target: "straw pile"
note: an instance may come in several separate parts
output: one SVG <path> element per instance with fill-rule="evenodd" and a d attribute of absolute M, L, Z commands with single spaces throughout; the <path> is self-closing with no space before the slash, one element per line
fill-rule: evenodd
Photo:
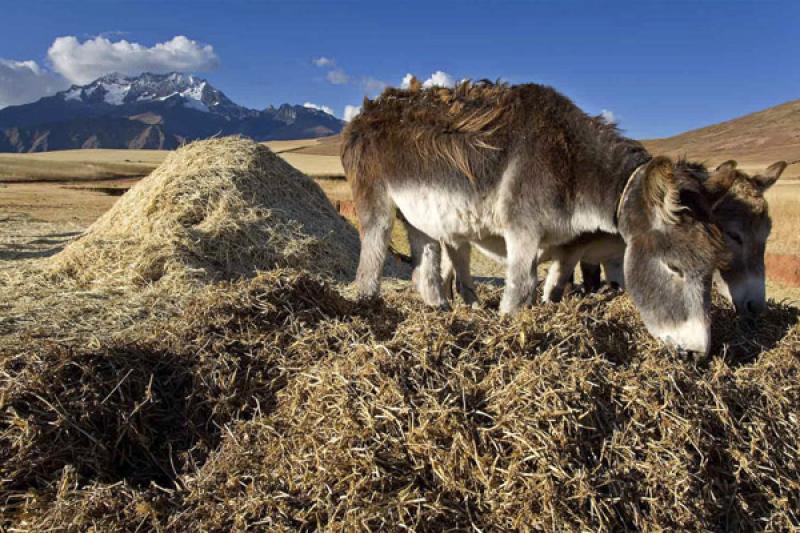
<path fill-rule="evenodd" d="M 117 286 L 139 286 L 160 283 L 174 292 L 189 280 L 217 280 L 252 275 L 255 271 L 290 265 L 316 272 L 322 272 L 348 280 L 354 272 L 359 244 L 356 231 L 339 216 L 318 185 L 263 146 L 242 138 L 229 137 L 192 143 L 174 152 L 151 174 L 136 185 L 87 230 L 86 234 L 51 260 L 52 274 L 70 278 L 87 285 L 99 283 Z"/>
<path fill-rule="evenodd" d="M 383 302 L 353 302 L 334 279 L 346 267 L 318 268 L 317 256 L 334 258 L 328 265 L 348 265 L 347 248 L 320 248 L 327 238 L 307 213 L 293 214 L 301 206 L 282 187 L 217 180 L 224 191 L 170 185 L 169 175 L 157 173 L 147 185 L 165 192 L 125 202 L 49 265 L 104 294 L 119 275 L 121 286 L 134 289 L 142 283 L 167 299 L 176 286 L 179 305 L 114 335 L 62 335 L 57 342 L 19 332 L 17 350 L 0 357 L 0 531 L 368 531 L 372 530 L 721 531 L 787 531 L 800 524 L 800 310 L 773 302 L 755 325 L 739 323 L 730 308 L 715 302 L 712 358 L 698 363 L 660 348 L 644 329 L 628 297 L 611 291 L 531 308 L 512 318 L 497 316 L 501 288 L 478 286 L 486 308 L 475 310 L 460 305 L 447 312 L 425 309 L 406 282 L 386 291 Z M 225 140 L 199 146 L 229 148 L 228 160 L 270 169 L 271 155 L 249 143 Z M 205 152 L 189 146 L 182 164 L 198 177 L 210 166 L 224 173 L 231 165 L 196 164 Z M 242 277 L 240 263 L 215 250 L 226 250 L 265 271 Z M 211 232 L 196 213 L 221 216 L 227 208 L 234 222 L 219 221 Z M 118 293 L 105 307 L 136 301 L 136 291 Z M 285 228 L 302 233 L 298 245 L 282 240 Z M 256 193 L 269 210 L 247 202 Z M 266 252 L 249 248 L 265 236 Z M 303 268 L 282 266 L 293 257 Z M 109 312 L 100 304 L 91 313 Z"/>
<path fill-rule="evenodd" d="M 49 529 L 112 531 L 127 530 L 198 531 L 440 529 L 605 531 L 623 529 L 785 531 L 800 521 L 800 378 L 798 310 L 774 305 L 752 330 L 736 324 L 730 309 L 717 309 L 714 358 L 702 365 L 659 349 L 645 332 L 628 298 L 609 293 L 534 308 L 510 319 L 499 319 L 494 309 L 439 312 L 424 309 L 410 291 L 390 292 L 384 304 L 354 304 L 318 278 L 300 271 L 276 270 L 247 281 L 211 285 L 192 296 L 183 315 L 157 325 L 138 338 L 92 348 L 63 346 L 33 348 L 5 361 L 0 372 L 0 504 L 8 526 L 29 532 Z M 481 287 L 482 296 L 496 308 L 499 289 Z"/>

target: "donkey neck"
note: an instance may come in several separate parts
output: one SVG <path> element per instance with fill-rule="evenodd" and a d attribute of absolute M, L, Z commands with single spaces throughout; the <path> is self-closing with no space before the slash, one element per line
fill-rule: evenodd
<path fill-rule="evenodd" d="M 619 224 L 618 213 L 621 200 L 625 190 L 634 179 L 635 171 L 652 158 L 645 148 L 638 142 L 624 137 L 618 133 L 615 127 L 601 124 L 598 132 L 595 128 L 593 139 L 594 143 L 593 150 L 595 157 L 597 175 L 593 177 L 594 183 L 586 188 L 592 191 L 590 201 L 596 214 L 602 219 L 602 229 L 609 232 L 619 233 Z"/>

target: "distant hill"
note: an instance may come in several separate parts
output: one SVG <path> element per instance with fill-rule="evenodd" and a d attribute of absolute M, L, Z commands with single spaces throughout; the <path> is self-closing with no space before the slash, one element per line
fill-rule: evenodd
<path fill-rule="evenodd" d="M 126 77 L 116 74 L 107 75 L 87 85 L 76 86 L 33 103 L 0 109 L 0 152 L 30 152 L 82 148 L 172 149 L 187 141 L 219 135 L 242 134 L 259 141 L 318 137 L 336 134 L 342 129 L 344 122 L 323 111 L 302 106 L 286 104 L 261 110 L 250 109 L 236 104 L 202 78 L 186 74 L 145 74 L 135 77 Z"/>
<path fill-rule="evenodd" d="M 735 159 L 744 167 L 750 169 L 761 169 L 778 160 L 794 161 L 800 159 L 800 100 L 796 100 L 717 124 L 686 132 L 673 137 L 643 141 L 649 150 L 654 153 L 678 156 L 685 155 L 693 159 L 703 160 L 710 164 L 716 164 L 728 159 Z M 789 176 L 797 176 L 800 172 L 797 164 L 786 169 Z"/>

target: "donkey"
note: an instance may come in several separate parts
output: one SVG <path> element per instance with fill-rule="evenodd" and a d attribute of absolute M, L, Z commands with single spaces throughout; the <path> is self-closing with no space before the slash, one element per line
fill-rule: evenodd
<path fill-rule="evenodd" d="M 730 256 L 729 262 L 715 273 L 715 282 L 721 294 L 728 299 L 740 315 L 753 316 L 762 312 L 766 305 L 764 257 L 766 242 L 771 229 L 771 224 L 765 192 L 778 180 L 788 164 L 785 160 L 774 163 L 758 174 L 751 176 L 737 169 L 737 161 L 729 160 L 719 165 L 714 172 L 704 180 L 705 193 L 710 201 L 713 222 L 722 230 Z M 566 284 L 575 267 L 576 259 L 580 259 L 582 270 L 591 274 L 591 266 L 602 264 L 610 281 L 624 288 L 624 280 L 619 277 L 618 270 L 624 251 L 624 243 L 620 237 L 607 234 L 594 234 L 580 237 L 568 245 L 563 246 L 560 255 L 560 261 L 555 261 L 548 273 L 543 295 L 544 301 L 556 301 L 560 298 Z"/>
<path fill-rule="evenodd" d="M 771 226 L 765 193 L 777 180 L 788 165 L 785 161 L 776 162 L 761 173 L 752 177 L 736 169 L 737 161 L 730 160 L 723 163 L 709 176 L 701 165 L 694 165 L 693 170 L 703 181 L 705 194 L 710 201 L 713 221 L 723 232 L 731 258 L 730 262 L 716 273 L 715 280 L 719 291 L 732 303 L 739 314 L 751 316 L 762 312 L 766 305 L 765 286 L 764 253 Z M 597 276 L 596 281 L 589 279 L 589 285 L 599 285 L 599 265 L 603 265 L 608 281 L 624 288 L 622 267 L 625 244 L 619 235 L 597 232 L 580 236 L 571 242 L 553 249 L 540 252 L 539 261 L 553 260 L 543 287 L 543 302 L 559 301 L 571 276 L 579 260 L 586 284 L 586 277 Z M 442 257 L 442 276 L 446 295 L 451 286 L 455 267 L 452 263 L 463 259 L 463 255 Z M 476 300 L 471 279 L 456 279 L 456 284 L 465 302 L 473 304 Z M 409 239 L 419 238 L 417 229 L 408 229 Z M 470 268 L 459 266 L 458 271 L 468 272 Z M 412 250 L 419 247 L 412 245 Z"/>
<path fill-rule="evenodd" d="M 589 116 L 553 88 L 534 84 L 516 85 L 463 82 L 453 89 L 422 89 L 414 82 L 408 90 L 387 88 L 377 100 L 364 102 L 363 110 L 343 132 L 342 162 L 353 193 L 363 243 L 355 282 L 361 297 L 374 297 L 379 293 L 380 275 L 388 247 L 395 206 L 411 224 L 431 239 L 459 251 L 471 242 L 490 253 L 502 243 L 506 258 L 506 284 L 500 306 L 501 314 L 513 313 L 530 303 L 535 285 L 538 250 L 566 244 L 580 235 L 597 231 L 621 235 L 625 242 L 625 275 L 627 286 L 650 333 L 685 350 L 706 353 L 710 341 L 709 304 L 712 273 L 725 259 L 725 245 L 719 230 L 712 224 L 699 179 L 667 158 L 651 158 L 640 143 L 622 136 L 614 126 Z M 435 253 L 433 246 L 425 246 L 427 255 Z"/>

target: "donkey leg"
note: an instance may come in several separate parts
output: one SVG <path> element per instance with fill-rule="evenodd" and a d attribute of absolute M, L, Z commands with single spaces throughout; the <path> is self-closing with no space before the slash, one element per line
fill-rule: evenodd
<path fill-rule="evenodd" d="M 420 265 L 419 276 L 417 282 L 417 288 L 423 300 L 427 305 L 444 309 L 449 309 L 449 303 L 445 297 L 441 274 L 442 252 L 442 248 L 438 242 L 431 240 L 431 242 L 425 244 L 423 248 L 423 252 Z"/>
<path fill-rule="evenodd" d="M 455 270 L 451 254 L 444 243 L 440 243 L 443 250 L 441 257 L 441 274 L 443 286 L 443 294 L 446 299 L 450 301 L 454 299 L 453 287 L 454 283 L 457 283 Z"/>
<path fill-rule="evenodd" d="M 512 314 L 531 303 L 536 284 L 536 273 L 539 239 L 537 235 L 526 232 L 510 231 L 505 236 L 507 251 L 506 284 L 500 306 L 500 314 Z"/>
<path fill-rule="evenodd" d="M 474 281 L 471 275 L 470 266 L 470 262 L 471 246 L 467 241 L 456 246 L 447 246 L 447 255 L 450 259 L 456 275 L 456 285 L 459 293 L 466 304 L 475 307 L 479 305 L 479 300 L 474 285 Z"/>
<path fill-rule="evenodd" d="M 583 282 L 584 290 L 588 293 L 596 292 L 600 289 L 602 284 L 601 277 L 601 270 L 600 265 L 598 265 L 581 261 L 580 266 Z"/>
<path fill-rule="evenodd" d="M 425 234 L 409 223 L 403 215 L 398 212 L 398 217 L 401 221 L 405 229 L 408 238 L 410 253 L 412 264 L 412 281 L 417 287 L 420 272 L 424 249 L 425 245 L 431 241 Z"/>
<path fill-rule="evenodd" d="M 355 206 L 360 225 L 361 246 L 359 262 L 355 281 L 359 298 L 373 298 L 379 294 L 381 274 L 388 250 L 393 220 L 393 205 L 384 187 L 377 186 L 370 189 L 367 194 L 356 195 Z"/>
<path fill-rule="evenodd" d="M 574 274 L 575 268 L 580 258 L 581 250 L 576 250 L 563 249 L 554 252 L 554 259 L 549 269 L 543 290 L 542 298 L 543 302 L 559 302 L 563 296 L 566 287 L 573 278 Z"/>
<path fill-rule="evenodd" d="M 625 286 L 624 277 L 624 262 L 623 257 L 605 261 L 602 266 L 604 270 L 606 279 L 610 284 L 614 285 L 623 290 Z"/>
<path fill-rule="evenodd" d="M 440 271 L 440 266 L 443 262 L 443 254 L 439 243 L 409 223 L 405 218 L 401 217 L 407 232 L 411 252 L 413 269 L 412 280 L 423 301 L 428 305 L 443 308 L 448 307 Z"/>

